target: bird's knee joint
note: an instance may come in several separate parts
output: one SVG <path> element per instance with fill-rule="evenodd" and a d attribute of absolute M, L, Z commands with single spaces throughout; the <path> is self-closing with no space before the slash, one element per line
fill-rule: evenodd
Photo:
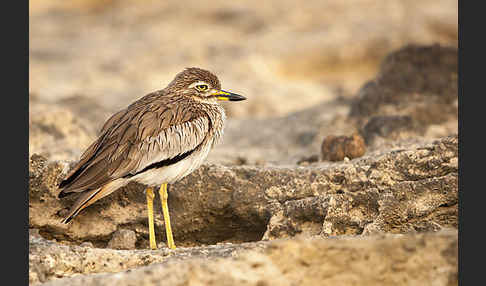
<path fill-rule="evenodd" d="M 166 201 L 167 201 L 168 197 L 168 193 L 166 187 L 164 188 L 165 187 L 161 187 L 159 191 L 160 196 L 161 200 Z"/>
<path fill-rule="evenodd" d="M 147 199 L 153 200 L 155 196 L 155 195 L 152 189 L 151 188 L 147 188 L 145 191 Z"/>

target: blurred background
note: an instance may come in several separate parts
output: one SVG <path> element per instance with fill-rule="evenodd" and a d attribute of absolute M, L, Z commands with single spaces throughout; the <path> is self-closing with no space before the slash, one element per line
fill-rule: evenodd
<path fill-rule="evenodd" d="M 229 119 L 255 118 L 259 119 L 281 117 L 339 97 L 345 99 L 354 96 L 363 84 L 374 77 L 384 56 L 408 44 L 437 44 L 458 47 L 458 0 L 389 0 L 385 1 L 365 0 L 333 1 L 310 0 L 303 2 L 287 0 L 269 1 L 198 1 L 194 0 L 160 1 L 143 0 L 131 1 L 101 0 L 30 0 L 29 5 L 29 77 L 30 103 L 37 102 L 48 104 L 73 102 L 97 128 L 114 112 L 152 91 L 164 88 L 176 74 L 186 67 L 196 66 L 213 71 L 220 78 L 223 88 L 246 96 L 248 100 L 234 104 L 225 104 Z M 33 150 L 35 143 L 33 138 L 30 142 Z"/>
<path fill-rule="evenodd" d="M 333 237 L 329 255 L 312 255 L 326 249 L 309 247 L 299 240 L 274 251 L 274 258 L 259 256 L 241 261 L 220 279 L 202 275 L 190 264 L 185 264 L 168 279 L 186 277 L 185 268 L 195 273 L 196 281 L 230 281 L 228 277 L 240 277 L 247 268 L 252 273 L 265 273 L 271 280 L 243 279 L 245 285 L 289 278 L 288 283 L 311 271 L 317 282 L 321 277 L 371 285 L 375 281 L 361 271 L 373 263 L 378 266 L 380 283 L 411 284 L 457 285 L 457 232 L 441 232 L 436 236 L 411 236 L 399 243 L 391 234 L 412 234 L 458 227 L 457 143 L 458 123 L 458 0 L 249 0 L 245 1 L 143 0 L 29 0 L 29 233 L 29 280 L 35 282 L 83 273 L 120 271 L 163 260 L 169 259 L 239 256 L 241 250 L 261 246 L 238 246 L 241 242 L 315 235 Z M 180 246 L 212 246 L 174 256 L 163 251 L 147 255 L 138 251 L 149 247 L 143 185 L 132 186 L 98 201 L 69 225 L 60 224 L 62 212 L 70 206 L 76 196 L 59 201 L 57 183 L 97 136 L 100 128 L 109 116 L 150 92 L 162 89 L 184 68 L 195 66 L 212 71 L 219 77 L 223 89 L 244 95 L 248 100 L 237 102 L 223 102 L 228 118 L 221 144 L 214 147 L 202 167 L 170 188 L 171 217 L 176 243 Z M 369 240 L 359 239 L 357 248 L 350 248 L 334 237 L 384 233 Z M 159 247 L 164 248 L 164 235 L 160 204 L 156 204 L 156 231 Z M 130 272 L 141 277 L 125 281 L 158 281 L 156 269 Z M 337 267 L 326 268 L 326 262 L 348 266 L 349 256 L 353 261 L 351 272 L 346 274 Z M 99 248 L 140 249 L 123 255 L 107 251 L 95 252 Z M 64 284 L 96 282 L 89 277 L 78 277 Z M 219 275 L 217 268 L 205 267 L 211 273 Z M 305 250 L 301 256 L 294 255 L 296 249 Z M 61 248 L 59 244 L 72 244 L 70 248 Z M 117 279 L 123 286 L 123 272 Z M 42 241 L 41 236 L 58 243 Z"/>

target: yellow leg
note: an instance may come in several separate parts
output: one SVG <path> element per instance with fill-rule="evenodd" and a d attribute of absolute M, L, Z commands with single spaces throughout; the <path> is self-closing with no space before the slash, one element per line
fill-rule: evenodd
<path fill-rule="evenodd" d="M 147 187 L 146 191 L 146 195 L 148 214 L 149 233 L 150 247 L 150 248 L 154 250 L 157 249 L 156 241 L 155 238 L 154 223 L 153 202 L 155 195 L 152 189 Z"/>
<path fill-rule="evenodd" d="M 159 191 L 164 219 L 167 238 L 167 244 L 169 248 L 174 249 L 176 248 L 173 238 L 170 221 L 169 211 L 167 201 L 168 197 L 167 188 L 167 184 L 162 184 Z"/>

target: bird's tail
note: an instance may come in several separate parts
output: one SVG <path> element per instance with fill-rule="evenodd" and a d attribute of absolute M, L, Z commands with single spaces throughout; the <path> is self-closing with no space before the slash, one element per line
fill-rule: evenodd
<path fill-rule="evenodd" d="M 61 222 L 66 224 L 70 221 L 83 209 L 89 205 L 90 205 L 90 201 L 97 193 L 101 191 L 101 187 L 97 189 L 91 190 L 85 193 L 81 194 L 77 200 L 73 205 L 70 210 L 68 214 Z"/>
<path fill-rule="evenodd" d="M 80 195 L 69 211 L 69 212 L 66 216 L 61 222 L 66 224 L 70 222 L 75 216 L 79 214 L 80 211 L 89 206 L 98 200 L 110 194 L 121 187 L 127 184 L 129 182 L 124 179 L 119 179 L 114 181 L 113 181 L 100 188 L 90 190 Z"/>

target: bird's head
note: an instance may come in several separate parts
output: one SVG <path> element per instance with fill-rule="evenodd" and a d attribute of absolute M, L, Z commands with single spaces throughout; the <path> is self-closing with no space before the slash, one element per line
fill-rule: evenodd
<path fill-rule="evenodd" d="M 167 90 L 172 94 L 190 97 L 195 100 L 207 103 L 215 103 L 218 101 L 236 101 L 245 100 L 246 98 L 240 95 L 222 90 L 219 80 L 215 75 L 208 71 L 199 68 L 191 67 L 193 68 L 188 68 L 176 75 L 173 81 L 167 86 Z"/>

